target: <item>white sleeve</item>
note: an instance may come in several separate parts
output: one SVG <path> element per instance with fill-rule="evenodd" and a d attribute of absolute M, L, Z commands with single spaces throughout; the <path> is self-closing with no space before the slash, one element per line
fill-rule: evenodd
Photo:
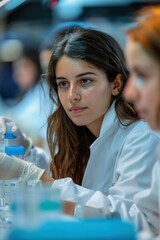
<path fill-rule="evenodd" d="M 124 145 L 118 159 L 113 182 L 113 186 L 111 186 L 109 190 L 109 194 L 107 197 L 109 201 L 109 205 L 108 206 L 111 212 L 119 212 L 122 218 L 125 219 L 131 218 L 128 213 L 130 208 L 134 201 L 133 198 L 137 193 L 149 187 L 151 182 L 152 172 L 153 167 L 156 160 L 155 151 L 155 147 L 159 142 L 159 138 L 152 132 L 148 129 L 144 128 L 140 129 L 138 127 L 132 131 L 127 137 Z"/>
<path fill-rule="evenodd" d="M 129 212 L 132 219 L 136 226 L 138 230 L 145 229 L 150 229 L 153 233 L 157 233 L 160 229 L 160 166 L 158 162 L 158 160 L 153 169 L 152 176 L 152 181 L 151 186 L 150 188 L 139 193 L 135 195 L 135 199 L 134 197 L 135 203 L 131 208 Z"/>
<path fill-rule="evenodd" d="M 108 208 L 112 212 L 119 212 L 124 219 L 129 217 L 128 213 L 130 208 L 133 203 L 133 198 L 136 193 L 146 188 L 150 185 L 152 168 L 155 160 L 154 159 L 152 145 L 156 139 L 154 134 L 150 131 L 146 129 L 141 129 L 137 128 L 137 129 L 130 133 L 126 139 L 123 147 L 118 157 L 117 164 L 115 171 L 115 180 L 114 185 L 109 188 L 109 195 L 107 196 L 99 191 L 94 191 L 80 186 L 75 184 L 70 178 L 66 178 L 54 181 L 52 187 L 59 189 L 61 198 L 64 200 L 73 201 L 79 204 L 99 208 Z"/>

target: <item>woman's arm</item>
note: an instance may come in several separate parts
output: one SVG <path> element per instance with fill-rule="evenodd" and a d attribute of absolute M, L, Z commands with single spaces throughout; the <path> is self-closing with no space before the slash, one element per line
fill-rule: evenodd
<path fill-rule="evenodd" d="M 72 216 L 74 215 L 75 207 L 75 203 L 73 202 L 67 201 L 63 201 L 63 209 L 64 213 L 68 215 L 72 215 Z M 45 173 L 44 172 L 40 179 L 41 180 L 43 184 L 52 184 L 54 181 L 54 179 L 50 177 Z"/>
<path fill-rule="evenodd" d="M 53 183 L 54 181 L 54 179 L 50 177 L 44 172 L 41 177 L 40 180 L 43 181 L 41 182 L 45 184 L 46 182 L 46 184 L 49 183 Z"/>

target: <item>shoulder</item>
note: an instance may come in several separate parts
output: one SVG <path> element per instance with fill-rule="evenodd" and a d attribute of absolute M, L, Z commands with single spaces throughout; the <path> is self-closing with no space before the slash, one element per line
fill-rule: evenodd
<path fill-rule="evenodd" d="M 156 143 L 157 141 L 159 144 L 160 140 L 160 139 L 158 135 L 152 130 L 147 122 L 143 120 L 139 120 L 133 123 L 128 126 L 129 130 L 128 134 L 127 139 L 135 138 L 136 141 L 140 140 L 151 141 Z"/>
<path fill-rule="evenodd" d="M 149 126 L 149 125 L 146 121 L 142 120 L 137 120 L 137 121 L 132 123 L 128 126 L 126 127 L 130 129 L 130 132 L 140 132 L 141 134 L 144 133 L 152 133 L 152 134 L 154 133 Z"/>

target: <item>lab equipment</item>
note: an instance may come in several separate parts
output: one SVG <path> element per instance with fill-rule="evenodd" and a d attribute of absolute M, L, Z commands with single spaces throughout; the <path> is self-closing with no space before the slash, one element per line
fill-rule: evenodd
<path fill-rule="evenodd" d="M 4 145 L 5 147 L 10 145 L 10 142 L 9 144 L 10 140 L 16 139 L 16 137 L 12 132 L 13 123 L 11 122 L 7 122 L 6 125 L 6 133 L 4 135 Z"/>
<path fill-rule="evenodd" d="M 14 124 L 12 124 L 9 122 L 7 122 L 6 125 L 6 130 L 5 134 L 0 133 L 0 152 L 5 152 L 5 147 L 9 145 L 9 141 L 17 138 L 16 137 L 12 132 L 11 130 L 13 125 Z"/>
<path fill-rule="evenodd" d="M 6 146 L 5 149 L 5 153 L 10 156 L 15 156 L 19 158 L 24 159 L 25 149 L 23 146 Z"/>
<path fill-rule="evenodd" d="M 20 228 L 33 229 L 39 227 L 43 224 L 48 221 L 57 221 L 57 219 L 61 220 L 63 219 L 67 219 L 68 218 L 64 216 L 63 211 L 62 201 L 59 198 L 58 194 L 56 190 L 55 191 L 47 186 L 42 186 L 44 187 L 37 187 L 35 192 L 35 188 L 28 188 L 22 189 L 19 191 L 15 192 L 12 199 L 12 208 L 14 215 L 14 226 Z"/>
<path fill-rule="evenodd" d="M 59 221 L 49 222 L 45 223 L 37 229 L 30 229 L 16 228 L 12 230 L 7 240 L 21 240 L 23 239 L 28 240 L 32 239 L 37 240 L 54 240 L 52 239 L 61 240 L 117 240 L 136 240 L 136 236 L 134 226 L 127 222 L 115 219 L 91 219 L 93 220 L 69 221 Z"/>

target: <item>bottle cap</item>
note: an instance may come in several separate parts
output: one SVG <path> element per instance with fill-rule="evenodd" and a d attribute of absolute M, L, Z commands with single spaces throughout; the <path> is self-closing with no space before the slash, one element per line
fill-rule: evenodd
<path fill-rule="evenodd" d="M 5 138 L 8 139 L 15 139 L 16 138 L 15 134 L 14 136 L 12 132 L 7 130 L 5 134 Z"/>
<path fill-rule="evenodd" d="M 12 155 L 18 155 L 16 156 L 20 155 L 24 155 L 25 154 L 25 150 L 24 146 L 6 146 L 5 148 L 5 152 L 6 154 L 11 156 Z"/>

